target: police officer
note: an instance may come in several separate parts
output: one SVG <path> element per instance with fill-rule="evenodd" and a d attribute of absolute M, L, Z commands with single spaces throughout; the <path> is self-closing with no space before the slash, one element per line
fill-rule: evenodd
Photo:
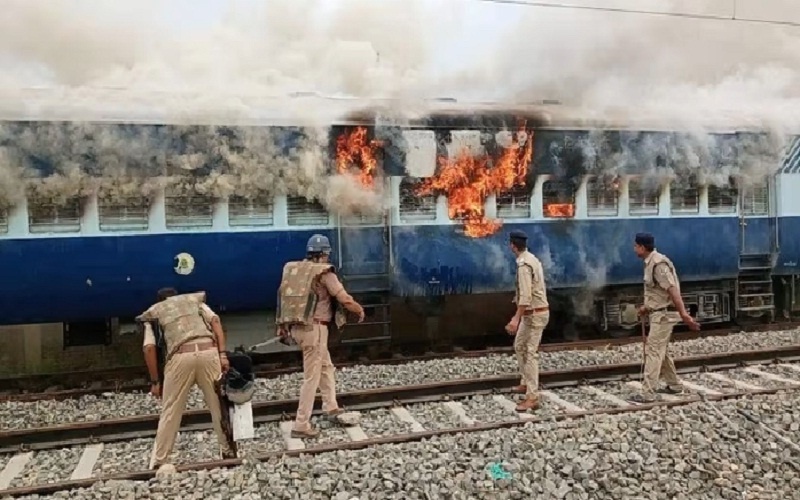
<path fill-rule="evenodd" d="M 516 258 L 516 292 L 514 301 L 517 307 L 516 312 L 506 327 L 506 331 L 515 338 L 514 346 L 521 374 L 521 385 L 514 388 L 514 392 L 525 394 L 524 400 L 516 407 L 516 411 L 525 411 L 537 408 L 539 404 L 538 395 L 538 380 L 539 376 L 538 351 L 543 331 L 549 321 L 549 305 L 547 300 L 545 279 L 541 263 L 527 248 L 527 234 L 517 230 L 510 233 L 510 248 Z"/>
<path fill-rule="evenodd" d="M 298 408 L 291 435 L 296 438 L 308 438 L 318 436 L 318 431 L 310 426 L 310 420 L 317 389 L 321 392 L 324 411 L 328 417 L 337 417 L 343 413 L 336 400 L 334 369 L 328 348 L 328 327 L 334 316 L 332 298 L 341 306 L 358 315 L 358 322 L 364 321 L 364 309 L 346 291 L 334 271 L 334 267 L 329 262 L 331 248 L 328 238 L 316 233 L 309 240 L 306 247 L 306 260 L 287 263 L 284 267 L 276 319 L 280 335 L 290 335 L 302 350 L 304 379 L 300 392 Z M 337 311 L 337 324 L 343 325 L 343 313 Z"/>
<path fill-rule="evenodd" d="M 674 394 L 682 392 L 682 385 L 678 379 L 674 363 L 668 352 L 668 345 L 674 326 L 681 320 L 693 330 L 699 330 L 700 326 L 686 311 L 681 295 L 678 277 L 673 262 L 655 249 L 653 235 L 646 233 L 635 234 L 634 251 L 638 257 L 644 261 L 644 305 L 640 307 L 638 312 L 640 316 L 649 315 L 650 328 L 646 344 L 642 393 L 629 398 L 633 402 L 643 403 L 654 401 L 656 397 L 655 392 Z M 656 391 L 659 376 L 663 377 L 667 385 L 666 389 Z"/>
<path fill-rule="evenodd" d="M 151 393 L 157 397 L 164 397 L 150 465 L 151 470 L 166 464 L 175 442 L 190 390 L 196 383 L 200 388 L 211 414 L 213 427 L 219 441 L 223 458 L 232 458 L 233 454 L 222 428 L 219 396 L 215 391 L 215 384 L 229 367 L 225 352 L 225 337 L 219 317 L 206 305 L 204 292 L 178 295 L 173 288 L 165 288 L 158 291 L 158 302 L 135 319 L 145 322 L 144 344 L 145 358 L 151 378 Z M 158 383 L 155 335 L 149 321 L 158 321 L 164 333 L 166 349 L 166 362 L 164 368 L 164 382 L 163 389 Z"/>

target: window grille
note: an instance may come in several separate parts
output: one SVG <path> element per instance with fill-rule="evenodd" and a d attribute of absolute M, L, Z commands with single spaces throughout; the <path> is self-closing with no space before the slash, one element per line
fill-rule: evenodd
<path fill-rule="evenodd" d="M 742 215 L 767 215 L 769 212 L 769 187 L 768 180 L 765 179 L 763 182 L 757 185 L 743 186 L 741 190 L 741 197 Z"/>
<path fill-rule="evenodd" d="M 402 221 L 408 221 L 435 220 L 436 216 L 436 203 L 437 199 L 436 195 L 416 195 L 415 191 L 422 180 L 411 178 L 406 178 L 401 181 L 400 188 L 400 198 L 399 213 Z"/>
<path fill-rule="evenodd" d="M 274 201 L 272 195 L 261 194 L 254 198 L 250 199 L 240 196 L 231 196 L 228 201 L 228 208 L 229 224 L 231 227 L 264 226 L 272 226 L 274 223 Z"/>
<path fill-rule="evenodd" d="M 591 178 L 587 184 L 587 197 L 588 203 L 587 212 L 589 216 L 614 216 L 618 215 L 619 206 L 619 190 L 616 184 L 606 182 L 602 179 L 598 178 Z"/>
<path fill-rule="evenodd" d="M 671 205 L 671 212 L 674 214 L 694 214 L 699 212 L 699 187 L 694 179 L 685 181 L 685 184 L 677 184 L 674 180 L 670 187 Z"/>
<path fill-rule="evenodd" d="M 647 188 L 644 184 L 641 179 L 631 179 L 628 184 L 629 204 L 629 215 L 659 215 L 660 193 L 660 188 Z"/>
<path fill-rule="evenodd" d="M 497 216 L 504 219 L 523 218 L 531 218 L 531 193 L 529 188 L 523 185 L 514 187 L 508 192 L 499 193 L 496 198 L 497 204 Z"/>
<path fill-rule="evenodd" d="M 0 207 L 0 233 L 8 233 L 8 210 L 4 207 Z"/>
<path fill-rule="evenodd" d="M 79 232 L 81 228 L 81 218 L 82 212 L 81 199 L 77 197 L 70 198 L 66 203 L 58 204 L 48 201 L 38 199 L 31 197 L 28 204 L 29 229 L 31 233 L 60 233 Z"/>
<path fill-rule="evenodd" d="M 546 218 L 570 218 L 575 216 L 575 189 L 572 183 L 561 181 L 546 181 L 543 185 L 543 213 Z"/>
<path fill-rule="evenodd" d="M 287 197 L 288 221 L 288 225 L 328 225 L 330 221 L 330 215 L 321 204 L 316 200 L 309 200 L 303 197 Z"/>
<path fill-rule="evenodd" d="M 196 193 L 186 193 L 182 195 L 172 194 L 168 193 L 165 200 L 166 225 L 167 229 L 186 229 L 191 230 L 208 228 L 212 227 L 213 221 L 213 205 L 214 201 L 212 197 Z"/>
<path fill-rule="evenodd" d="M 721 186 L 709 185 L 708 190 L 708 199 L 709 213 L 714 214 L 736 213 L 737 198 L 738 194 L 737 189 L 733 184 L 726 186 Z"/>
<path fill-rule="evenodd" d="M 149 226 L 149 198 L 142 196 L 132 197 L 113 198 L 106 199 L 98 197 L 99 227 L 101 231 L 140 231 L 147 230 Z"/>

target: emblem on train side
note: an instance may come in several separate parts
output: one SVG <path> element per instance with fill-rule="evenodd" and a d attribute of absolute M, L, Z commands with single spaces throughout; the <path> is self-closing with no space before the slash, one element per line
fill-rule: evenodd
<path fill-rule="evenodd" d="M 174 259 L 175 265 L 174 269 L 177 274 L 182 275 L 188 275 L 192 273 L 194 269 L 195 265 L 195 261 L 191 254 L 183 252 L 177 254 Z"/>

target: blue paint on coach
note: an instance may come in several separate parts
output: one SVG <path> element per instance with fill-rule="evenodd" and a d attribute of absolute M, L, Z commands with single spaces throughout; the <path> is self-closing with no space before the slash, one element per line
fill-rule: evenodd
<path fill-rule="evenodd" d="M 773 273 L 779 275 L 785 275 L 800 274 L 800 217 L 782 217 L 778 219 L 780 250 L 777 261 L 775 265 Z"/>

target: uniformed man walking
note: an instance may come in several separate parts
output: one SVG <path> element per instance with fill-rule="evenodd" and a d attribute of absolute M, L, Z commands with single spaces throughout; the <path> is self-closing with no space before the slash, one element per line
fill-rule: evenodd
<path fill-rule="evenodd" d="M 158 291 L 158 302 L 136 318 L 145 323 L 144 346 L 146 363 L 151 377 L 151 393 L 157 397 L 164 397 L 150 465 L 151 470 L 166 464 L 175 442 L 190 390 L 196 384 L 200 387 L 212 418 L 213 427 L 219 441 L 223 458 L 232 458 L 233 454 L 222 427 L 219 396 L 215 391 L 215 384 L 230 367 L 225 352 L 225 337 L 219 317 L 206 305 L 204 292 L 178 295 L 175 289 L 165 288 Z M 157 320 L 164 333 L 166 348 L 166 358 L 163 388 L 159 385 L 154 331 L 149 322 Z"/>
<path fill-rule="evenodd" d="M 334 271 L 334 266 L 329 263 L 331 248 L 328 238 L 323 235 L 315 234 L 309 240 L 306 247 L 306 260 L 287 263 L 284 267 L 280 290 L 276 320 L 280 335 L 290 335 L 302 350 L 304 380 L 300 391 L 298 409 L 291 436 L 297 438 L 308 438 L 318 436 L 318 431 L 309 425 L 316 393 L 319 388 L 322 396 L 323 410 L 328 417 L 337 417 L 345 411 L 337 405 L 334 370 L 328 347 L 328 327 L 334 316 L 333 300 L 348 310 L 358 315 L 358 322 L 364 321 L 364 309 L 346 291 Z M 341 327 L 344 323 L 344 316 L 341 310 L 336 312 L 337 325 Z"/>
<path fill-rule="evenodd" d="M 521 385 L 514 388 L 514 392 L 525 394 L 524 400 L 516 407 L 516 411 L 525 411 L 537 408 L 539 404 L 538 391 L 539 368 L 538 363 L 538 350 L 543 331 L 549 322 L 549 305 L 547 300 L 545 279 L 541 262 L 527 250 L 527 235 L 521 231 L 512 231 L 510 235 L 510 247 L 516 259 L 516 292 L 514 301 L 517 307 L 516 312 L 506 327 L 506 332 L 515 337 L 514 346 L 521 374 Z"/>
<path fill-rule="evenodd" d="M 649 315 L 650 327 L 645 349 L 645 361 L 642 386 L 642 393 L 631 397 L 630 401 L 641 403 L 650 402 L 656 399 L 656 392 L 674 394 L 682 392 L 683 388 L 677 376 L 674 363 L 668 352 L 668 345 L 674 326 L 681 320 L 693 330 L 699 330 L 700 326 L 687 312 L 681 297 L 680 286 L 676 270 L 669 258 L 655 250 L 654 237 L 648 233 L 639 233 L 635 235 L 634 250 L 635 254 L 644 261 L 644 304 L 638 311 L 640 316 Z M 663 378 L 667 385 L 665 389 L 657 390 L 659 375 Z"/>

